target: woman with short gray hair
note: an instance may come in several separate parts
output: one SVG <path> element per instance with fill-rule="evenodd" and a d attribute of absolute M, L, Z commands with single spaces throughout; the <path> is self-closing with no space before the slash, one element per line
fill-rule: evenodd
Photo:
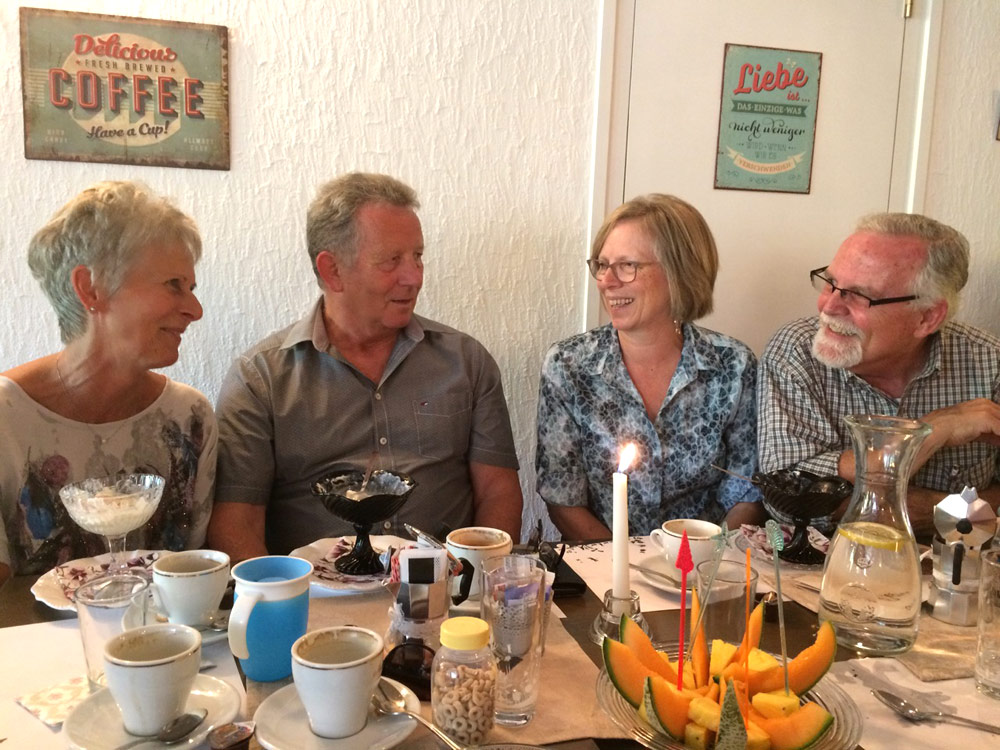
<path fill-rule="evenodd" d="M 42 573 L 57 564 L 105 551 L 103 539 L 80 530 L 67 514 L 57 494 L 63 485 L 84 479 L 139 472 L 160 474 L 167 480 L 161 502 L 151 521 L 129 542 L 145 548 L 173 550 L 200 546 L 204 541 L 214 482 L 217 429 L 210 403 L 200 392 L 153 371 L 176 363 L 181 338 L 188 325 L 202 317 L 202 308 L 195 295 L 195 264 L 201 257 L 201 240 L 194 222 L 167 200 L 132 182 L 117 181 L 94 184 L 67 203 L 34 235 L 29 246 L 29 266 L 55 309 L 64 348 L 0 374 L 0 515 L 0 583 L 10 574 Z"/>

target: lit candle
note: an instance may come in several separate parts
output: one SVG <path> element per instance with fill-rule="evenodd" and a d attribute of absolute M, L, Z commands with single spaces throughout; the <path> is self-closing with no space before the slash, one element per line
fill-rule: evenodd
<path fill-rule="evenodd" d="M 621 450 L 618 470 L 613 476 L 613 517 L 612 540 L 612 594 L 615 599 L 630 599 L 629 554 L 629 535 L 627 491 L 628 483 L 627 476 L 624 472 L 629 468 L 637 453 L 636 445 L 629 443 Z"/>

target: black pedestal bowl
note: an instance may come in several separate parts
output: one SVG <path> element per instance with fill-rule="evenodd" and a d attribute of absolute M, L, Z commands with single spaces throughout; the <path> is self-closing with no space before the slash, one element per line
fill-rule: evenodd
<path fill-rule="evenodd" d="M 375 470 L 363 490 L 364 476 L 362 470 L 350 469 L 332 473 L 313 483 L 312 493 L 319 497 L 328 511 L 352 524 L 356 533 L 356 540 L 352 551 L 336 559 L 334 565 L 337 570 L 348 575 L 370 575 L 384 572 L 383 566 L 370 542 L 370 532 L 373 525 L 392 516 L 405 504 L 416 484 L 409 476 L 391 471 Z"/>
<path fill-rule="evenodd" d="M 753 481 L 762 491 L 764 508 L 777 522 L 795 526 L 792 538 L 779 553 L 780 559 L 803 564 L 818 564 L 823 562 L 825 556 L 808 542 L 808 526 L 812 525 L 828 535 L 836 527 L 830 516 L 853 491 L 853 485 L 837 476 L 821 476 L 802 469 L 784 469 L 774 472 L 753 474 Z"/>

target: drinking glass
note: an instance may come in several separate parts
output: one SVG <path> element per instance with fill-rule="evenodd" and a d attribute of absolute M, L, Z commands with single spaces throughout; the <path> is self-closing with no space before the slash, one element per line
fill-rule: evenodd
<path fill-rule="evenodd" d="M 88 682 L 91 693 L 105 686 L 104 665 L 104 648 L 109 639 L 124 632 L 123 618 L 131 605 L 142 608 L 148 607 L 150 582 L 145 578 L 135 575 L 103 576 L 83 584 L 74 592 L 73 597 L 76 607 L 87 669 Z M 136 619 L 141 623 L 146 622 L 146 614 L 143 610 Z"/>
<path fill-rule="evenodd" d="M 490 625 L 490 644 L 498 666 L 495 700 L 495 722 L 500 725 L 519 726 L 528 722 L 534 715 L 538 694 L 541 667 L 543 613 L 545 605 L 545 565 L 535 558 L 519 555 L 507 555 L 483 560 L 482 618 Z"/>
<path fill-rule="evenodd" d="M 978 605 L 978 641 L 975 664 L 975 679 L 979 691 L 995 698 L 1000 698 L 1000 549 L 991 549 L 983 554 L 980 575 L 980 583 Z"/>

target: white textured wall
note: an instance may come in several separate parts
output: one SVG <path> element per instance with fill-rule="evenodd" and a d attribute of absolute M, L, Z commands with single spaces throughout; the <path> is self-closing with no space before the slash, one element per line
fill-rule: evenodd
<path fill-rule="evenodd" d="M 319 183 L 344 170 L 390 172 L 415 186 L 421 198 L 428 271 L 417 311 L 478 336 L 498 360 L 505 381 L 526 490 L 533 485 L 534 415 L 539 363 L 548 344 L 578 330 L 582 306 L 598 24 L 597 0 L 440 0 L 365 2 L 359 0 L 204 2 L 197 0 L 38 2 L 43 7 L 220 24 L 230 28 L 232 169 L 226 172 L 24 160 L 17 0 L 1 0 L 0 34 L 3 62 L 0 84 L 0 198 L 5 209 L 0 228 L 0 294 L 9 324 L 0 326 L 0 371 L 58 348 L 56 321 L 25 263 L 27 240 L 58 206 L 94 180 L 111 178 L 140 179 L 172 197 L 199 222 L 206 250 L 197 271 L 205 318 L 190 328 L 171 376 L 199 387 L 213 400 L 233 355 L 261 337 L 303 315 L 317 292 L 304 247 L 304 210 Z"/>
<path fill-rule="evenodd" d="M 4 65 L 0 69 L 0 198 L 5 211 L 0 227 L 0 294 L 8 323 L 0 327 L 0 371 L 58 347 L 55 319 L 23 260 L 28 238 L 64 200 L 99 178 L 136 178 L 171 196 L 200 222 L 207 252 L 197 272 L 206 317 L 190 329 L 171 377 L 194 384 L 213 399 L 233 354 L 305 312 L 315 291 L 303 241 L 305 207 L 319 182 L 349 169 L 390 172 L 413 184 L 422 197 L 428 269 L 419 312 L 475 334 L 491 349 L 503 372 L 528 496 L 533 482 L 534 412 L 539 361 L 549 343 L 579 330 L 582 313 L 591 138 L 599 13 L 598 0 L 368 0 L 287 1 L 113 0 L 28 2 L 46 7 L 220 24 L 230 27 L 232 171 L 220 172 L 36 161 L 23 159 L 17 0 L 0 0 L 0 35 Z M 973 244 L 973 271 L 964 318 L 1000 332 L 1000 304 L 994 291 L 1000 262 L 1000 142 L 993 140 L 1000 106 L 1000 4 L 994 0 L 950 0 L 946 2 L 926 212 L 963 230 Z"/>
<path fill-rule="evenodd" d="M 972 251 L 969 283 L 963 296 L 962 319 L 1000 335 L 1000 295 L 996 292 L 1000 278 L 1000 142 L 996 138 L 1000 109 L 1000 3 L 995 0 L 948 0 L 944 6 L 940 61 L 935 101 L 928 184 L 924 212 L 961 230 L 969 240 Z"/>

